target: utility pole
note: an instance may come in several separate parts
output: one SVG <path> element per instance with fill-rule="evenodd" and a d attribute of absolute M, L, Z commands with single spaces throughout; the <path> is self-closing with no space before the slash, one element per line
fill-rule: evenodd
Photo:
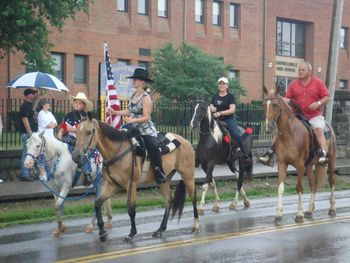
<path fill-rule="evenodd" d="M 327 83 L 329 88 L 330 96 L 331 99 L 327 105 L 326 117 L 326 121 L 331 124 L 332 122 L 333 105 L 334 101 L 335 86 L 337 73 L 338 58 L 340 45 L 340 34 L 342 19 L 344 0 L 334 0 L 334 9 L 332 22 L 331 35 L 331 40 L 330 55 L 329 53 L 330 59 L 330 63 L 328 63 L 328 77 L 329 83 Z"/>

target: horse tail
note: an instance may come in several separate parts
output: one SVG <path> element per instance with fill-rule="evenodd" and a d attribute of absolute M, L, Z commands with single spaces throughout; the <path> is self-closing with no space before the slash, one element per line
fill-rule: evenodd
<path fill-rule="evenodd" d="M 183 211 L 186 195 L 186 189 L 183 180 L 181 180 L 178 184 L 175 190 L 174 196 L 172 204 L 172 217 L 173 219 L 175 215 L 178 211 L 178 220 L 180 220 Z"/>

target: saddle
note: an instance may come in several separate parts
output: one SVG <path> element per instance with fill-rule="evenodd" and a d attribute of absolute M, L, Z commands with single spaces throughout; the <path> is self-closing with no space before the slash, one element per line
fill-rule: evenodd
<path fill-rule="evenodd" d="M 236 145 L 236 142 L 232 139 L 230 134 L 227 128 L 227 124 L 223 121 L 218 121 L 218 125 L 220 129 L 223 134 L 223 140 L 228 144 Z M 238 130 L 239 128 L 240 135 L 242 138 L 243 141 L 248 135 L 252 134 L 252 129 L 248 127 L 246 127 L 240 124 L 238 124 Z"/>

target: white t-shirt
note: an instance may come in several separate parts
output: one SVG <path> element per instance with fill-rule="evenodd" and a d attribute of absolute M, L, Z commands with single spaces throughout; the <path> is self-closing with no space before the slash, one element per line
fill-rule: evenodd
<path fill-rule="evenodd" d="M 52 128 L 47 128 L 48 124 L 49 124 L 52 122 L 57 124 L 57 122 L 55 118 L 51 112 L 49 111 L 45 112 L 44 110 L 41 110 L 38 115 L 38 132 L 40 133 L 45 130 L 44 134 L 51 137 L 54 137 L 54 129 Z"/>

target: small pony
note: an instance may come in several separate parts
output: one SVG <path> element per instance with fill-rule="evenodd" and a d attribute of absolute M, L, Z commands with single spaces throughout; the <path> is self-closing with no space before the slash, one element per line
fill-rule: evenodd
<path fill-rule="evenodd" d="M 213 116 L 209 104 L 204 101 L 196 101 L 194 104 L 194 112 L 190 124 L 190 129 L 195 129 L 199 127 L 200 131 L 199 132 L 200 136 L 196 151 L 202 168 L 206 174 L 206 179 L 205 183 L 202 187 L 202 198 L 198 209 L 200 213 L 204 213 L 205 196 L 210 183 L 214 189 L 215 197 L 215 202 L 212 209 L 214 212 L 218 212 L 220 208 L 219 204 L 220 200 L 216 187 L 216 184 L 212 174 L 216 164 L 221 164 L 226 163 L 234 174 L 236 170 L 235 166 L 235 162 L 238 161 L 239 167 L 239 176 L 237 182 L 237 188 L 235 196 L 229 207 L 232 210 L 236 209 L 239 196 L 241 193 L 245 208 L 249 208 L 250 204 L 243 187 L 243 182 L 246 177 L 251 175 L 253 166 L 251 161 L 248 165 L 246 162 L 241 151 L 237 151 L 238 146 L 233 144 L 227 143 L 217 120 Z M 251 149 L 253 140 L 251 135 L 246 133 L 243 127 L 238 127 L 243 135 L 243 144 L 248 155 L 252 158 L 252 154 Z"/>
<path fill-rule="evenodd" d="M 135 221 L 136 209 L 137 186 L 141 184 L 155 183 L 155 177 L 151 168 L 147 173 L 142 173 L 143 157 L 137 156 L 133 153 L 134 149 L 126 131 L 119 131 L 106 124 L 91 118 L 89 113 L 88 118 L 82 119 L 76 132 L 77 139 L 72 159 L 78 162 L 95 147 L 99 150 L 104 160 L 103 181 L 101 188 L 101 193 L 95 203 L 95 208 L 100 234 L 100 241 L 103 242 L 107 240 L 107 232 L 104 228 L 104 224 L 101 215 L 101 204 L 113 194 L 122 189 L 126 190 L 128 197 L 127 207 L 131 223 L 131 227 L 129 235 L 125 239 L 126 242 L 130 242 L 137 233 Z M 199 232 L 200 228 L 196 200 L 196 192 L 194 176 L 195 166 L 195 158 L 193 149 L 191 144 L 182 137 L 176 134 L 172 134 L 175 139 L 180 142 L 180 146 L 169 153 L 162 155 L 163 167 L 167 180 L 159 186 L 164 200 L 165 212 L 160 226 L 158 230 L 154 232 L 153 237 L 160 237 L 167 227 L 167 224 L 171 209 L 173 217 L 178 210 L 180 219 L 184 205 L 186 190 L 187 189 L 189 195 L 193 206 L 194 222 L 191 232 Z M 170 188 L 170 182 L 172 177 L 176 171 L 181 175 L 181 180 L 177 186 L 174 197 L 172 199 Z"/>
<path fill-rule="evenodd" d="M 72 189 L 73 181 L 77 181 L 75 185 L 83 185 L 84 176 L 78 174 L 79 178 L 75 178 L 76 174 L 77 164 L 72 160 L 72 156 L 68 149 L 67 144 L 49 136 L 45 136 L 43 133 L 33 133 L 26 142 L 27 150 L 27 154 L 24 162 L 24 166 L 29 169 L 33 168 L 35 162 L 39 155 L 43 153 L 44 154 L 48 172 L 51 177 L 51 183 L 53 195 L 55 199 L 55 208 L 58 228 L 53 231 L 53 237 L 59 237 L 61 233 L 65 232 L 67 228 L 62 222 L 61 207 L 70 190 Z M 105 202 L 108 219 L 107 227 L 112 228 L 112 211 L 109 199 Z M 102 167 L 101 163 L 91 160 L 92 174 L 96 179 L 97 171 L 101 171 Z M 86 228 L 86 233 L 91 233 L 96 223 L 96 218 L 93 217 L 92 221 Z"/>
<path fill-rule="evenodd" d="M 323 182 L 323 177 L 324 169 L 322 165 L 318 164 L 318 155 L 314 156 L 311 161 L 309 156 L 312 150 L 312 146 L 313 142 L 310 138 L 310 134 L 308 130 L 299 118 L 294 114 L 292 109 L 279 93 L 279 86 L 269 91 L 264 87 L 265 98 L 264 105 L 266 120 L 266 132 L 271 133 L 275 124 L 277 129 L 274 146 L 278 162 L 278 175 L 279 181 L 277 210 L 276 212 L 275 223 L 279 223 L 282 219 L 283 211 L 283 206 L 282 199 L 284 191 L 284 182 L 286 178 L 286 173 L 288 165 L 292 165 L 296 168 L 297 174 L 297 184 L 298 204 L 295 222 L 303 222 L 304 218 L 311 218 L 315 208 L 315 195 L 319 184 Z M 328 161 L 328 180 L 331 190 L 329 216 L 336 216 L 334 191 L 335 179 L 336 139 L 331 125 L 327 123 L 326 125 L 329 130 L 330 137 L 327 139 L 328 151 L 327 155 Z M 308 209 L 304 214 L 303 210 L 302 195 L 303 191 L 302 182 L 304 174 L 306 172 L 311 192 Z M 313 165 L 315 168 L 316 178 L 313 177 Z"/>

